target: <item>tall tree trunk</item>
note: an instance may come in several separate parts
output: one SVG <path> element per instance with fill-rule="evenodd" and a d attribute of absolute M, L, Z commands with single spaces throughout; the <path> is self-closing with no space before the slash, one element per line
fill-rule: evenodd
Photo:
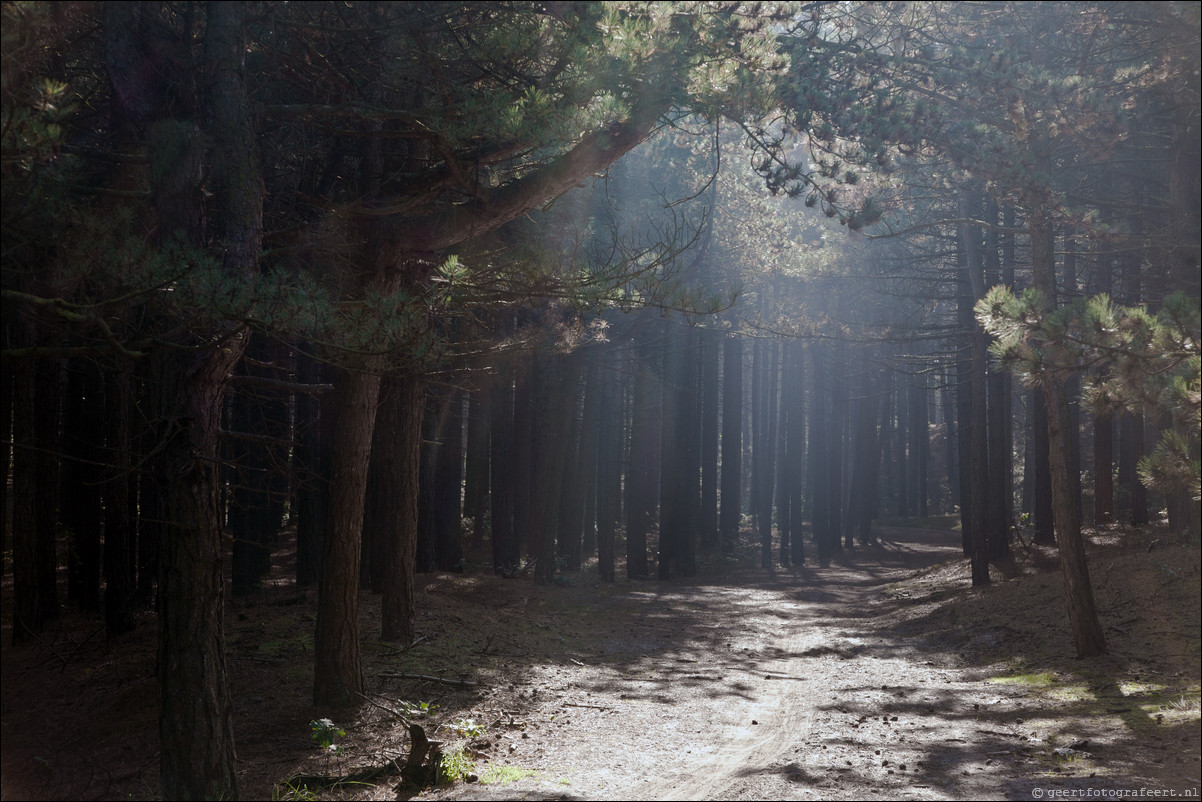
<path fill-rule="evenodd" d="M 621 513 L 622 453 L 622 397 L 614 365 L 615 353 L 607 349 L 602 352 L 600 368 L 598 372 L 600 399 L 598 412 L 597 485 L 597 538 L 599 575 L 603 581 L 615 582 L 616 528 Z"/>
<path fill-rule="evenodd" d="M 1034 463 L 1032 474 L 1034 485 L 1032 492 L 1035 542 L 1045 545 L 1054 545 L 1056 541 L 1054 522 L 1052 478 L 1050 463 L 1050 446 L 1048 436 L 1048 408 L 1045 394 L 1036 389 L 1032 393 L 1031 399 L 1032 419 L 1032 448 L 1031 455 Z"/>
<path fill-rule="evenodd" d="M 742 368 L 743 359 L 742 341 L 738 335 L 728 334 L 723 342 L 723 379 L 720 518 L 719 524 L 722 553 L 733 554 L 737 540 L 741 515 L 743 397 Z"/>
<path fill-rule="evenodd" d="M 1047 409 L 1047 424 L 1053 500 L 1053 511 L 1059 547 L 1060 562 L 1077 657 L 1089 657 L 1106 652 L 1105 637 L 1097 616 L 1089 575 L 1079 517 L 1077 499 L 1073 497 L 1070 426 L 1071 416 L 1062 378 L 1053 373 L 1044 377 L 1041 383 Z M 1051 224 L 1045 212 L 1037 207 L 1031 214 L 1033 286 L 1044 295 L 1046 311 L 1054 310 L 1056 296 Z"/>
<path fill-rule="evenodd" d="M 126 364 L 108 376 L 105 403 L 112 474 L 105 486 L 105 538 L 103 564 L 105 583 L 104 599 L 106 634 L 110 639 L 133 630 L 135 625 L 133 617 L 134 578 L 131 568 L 131 552 L 134 547 L 134 518 L 131 507 L 131 417 L 133 406 L 130 386 L 132 366 Z"/>
<path fill-rule="evenodd" d="M 62 462 L 62 496 L 72 502 L 63 505 L 61 516 L 69 531 L 68 596 L 82 611 L 95 612 L 100 609 L 101 596 L 100 591 L 103 506 L 101 484 L 104 478 L 98 467 L 106 458 L 102 435 L 104 430 L 103 378 L 98 365 L 89 360 L 76 360 L 69 364 L 67 397 L 64 412 L 63 433 L 65 458 Z"/>
<path fill-rule="evenodd" d="M 343 373 L 336 396 L 337 416 L 331 453 L 331 489 L 330 508 L 323 540 L 323 554 L 314 645 L 315 659 L 313 703 L 321 706 L 344 707 L 357 703 L 364 688 L 359 646 L 359 588 L 360 554 L 366 483 L 381 381 L 380 373 L 370 365 L 363 370 Z"/>
<path fill-rule="evenodd" d="M 1096 526 L 1115 521 L 1114 464 L 1114 418 L 1109 412 L 1096 413 L 1093 420 L 1094 457 L 1093 462 L 1094 486 L 1094 502 L 1093 519 Z M 1113 264 L 1111 256 L 1105 253 L 1097 253 L 1095 263 L 1095 291 L 1110 296 L 1113 292 Z"/>
<path fill-rule="evenodd" d="M 700 519 L 698 525 L 698 537 L 701 549 L 710 553 L 719 547 L 718 466 L 719 440 L 720 381 L 719 377 L 721 332 L 711 329 L 703 329 L 700 333 L 700 380 L 701 402 L 700 462 L 701 478 Z"/>
<path fill-rule="evenodd" d="M 829 475 L 829 502 L 828 511 L 832 553 L 848 548 L 854 548 L 854 543 L 848 543 L 850 533 L 844 517 L 845 500 L 846 439 L 848 415 L 847 361 L 846 344 L 841 341 L 835 345 L 833 364 L 829 365 L 827 375 L 830 382 L 830 406 L 827 412 L 827 422 L 830 429 L 827 441 L 827 460 Z"/>
<path fill-rule="evenodd" d="M 296 399 L 297 431 L 294 463 L 295 467 L 295 496 L 297 549 L 296 582 L 300 588 L 318 583 L 320 576 L 322 543 L 327 522 L 329 502 L 329 455 L 332 437 L 332 425 L 335 415 L 332 393 L 302 394 Z M 299 356 L 299 378 L 306 384 L 324 384 L 330 368 L 303 352 Z"/>
<path fill-rule="evenodd" d="M 158 649 L 160 760 L 164 799 L 233 798 L 237 795 L 223 628 L 222 540 L 217 471 L 221 415 L 228 379 L 246 344 L 244 332 L 202 332 L 183 349 L 164 355 L 160 371 L 161 419 L 167 422 L 155 468 L 163 523 L 160 568 Z M 111 3 L 104 8 L 105 63 L 114 87 L 119 119 L 128 120 L 126 128 L 146 131 L 154 171 L 152 191 L 161 243 L 178 234 L 195 247 L 204 242 L 204 207 L 215 209 L 211 251 L 220 254 L 226 276 L 234 283 L 244 283 L 256 272 L 261 251 L 263 183 L 244 72 L 246 5 L 227 1 L 208 4 L 204 39 L 207 97 L 206 136 L 186 117 L 196 98 L 181 97 L 178 106 L 165 107 L 161 73 L 147 74 L 146 52 L 165 43 L 148 41 L 163 34 L 153 4 Z M 201 181 L 207 172 L 209 193 L 201 190 Z M 178 112 L 184 119 L 165 118 Z"/>
<path fill-rule="evenodd" d="M 831 458 L 831 443 L 833 436 L 829 421 L 828 409 L 830 405 L 831 391 L 827 366 L 828 346 L 815 344 L 810 349 L 812 361 L 810 411 L 808 462 L 809 493 L 811 510 L 812 530 L 820 566 L 828 567 L 839 538 L 838 530 L 833 527 L 832 508 L 839 505 L 832 491 L 832 476 L 839 470 Z"/>
<path fill-rule="evenodd" d="M 850 499 L 848 509 L 853 536 L 863 545 L 872 544 L 871 522 L 876 503 L 877 487 L 876 480 L 880 457 L 877 440 L 878 409 L 880 397 L 877 388 L 877 377 L 874 370 L 865 370 L 861 375 L 859 392 L 854 404 L 855 416 L 854 444 Z"/>
<path fill-rule="evenodd" d="M 635 375 L 631 406 L 631 420 L 629 440 L 629 465 L 626 484 L 627 558 L 627 576 L 632 579 L 646 578 L 649 574 L 647 534 L 650 530 L 655 510 L 655 500 L 652 489 L 658 486 L 659 470 L 659 425 L 660 405 L 654 385 L 654 354 L 645 343 L 640 343 L 633 357 Z"/>
<path fill-rule="evenodd" d="M 489 465 L 488 457 L 489 439 L 489 413 L 487 407 L 489 395 L 485 389 L 474 389 L 469 396 L 464 488 L 464 513 L 472 518 L 471 547 L 478 550 L 483 546 L 484 534 L 487 529 L 485 518 L 488 507 Z"/>
<path fill-rule="evenodd" d="M 463 399 L 460 391 L 451 391 L 440 407 L 434 478 L 435 549 L 436 565 L 440 571 L 462 571 L 463 563 L 462 528 L 463 443 Z"/>
<path fill-rule="evenodd" d="M 489 454 L 492 467 L 490 472 L 491 536 L 493 572 L 500 575 L 512 575 L 521 561 L 520 546 L 514 528 L 515 472 L 512 468 L 514 459 L 514 373 L 511 357 L 502 368 L 498 381 L 489 388 L 490 430 Z"/>
<path fill-rule="evenodd" d="M 603 372 L 601 362 L 595 358 L 590 363 L 586 373 L 580 435 L 578 491 L 581 497 L 583 530 L 580 555 L 576 558 L 574 570 L 578 570 L 582 559 L 591 557 L 596 549 L 598 509 L 599 456 L 602 421 Z M 590 358 L 598 355 L 590 353 Z"/>
<path fill-rule="evenodd" d="M 381 404 L 377 414 L 377 445 L 373 447 L 372 461 L 378 460 L 378 478 L 386 500 L 378 522 L 381 528 L 381 639 L 387 642 L 411 643 L 415 637 L 415 596 L 414 577 L 416 561 L 418 514 L 418 481 L 421 450 L 421 429 L 424 391 L 421 382 L 411 373 L 387 378 L 382 391 Z"/>
<path fill-rule="evenodd" d="M 786 344 L 786 364 L 789 378 L 786 397 L 790 408 L 785 436 L 786 455 L 782 466 L 786 479 L 787 504 L 790 511 L 788 528 L 789 560 L 794 566 L 803 564 L 805 557 L 803 534 L 803 488 L 806 447 L 805 436 L 805 413 L 804 351 L 800 342 L 792 341 Z"/>
<path fill-rule="evenodd" d="M 57 596 L 54 583 L 56 566 L 54 544 L 56 484 L 54 433 L 57 429 L 57 373 L 53 362 L 28 360 L 18 367 L 13 411 L 14 453 L 13 545 L 14 603 L 12 642 L 18 644 L 33 639 L 45 629 L 46 623 L 57 617 Z"/>
<path fill-rule="evenodd" d="M 568 437 L 575 408 L 583 361 L 580 352 L 570 354 L 555 356 L 543 373 L 547 402 L 543 424 L 536 429 L 537 453 L 535 489 L 532 498 L 537 515 L 534 530 L 535 584 L 549 584 L 555 575 L 555 538 L 568 451 Z"/>
<path fill-rule="evenodd" d="M 756 502 L 756 519 L 761 545 L 761 567 L 767 569 L 773 568 L 773 500 L 776 482 L 775 475 L 777 429 L 779 341 L 774 340 L 769 344 L 761 343 L 760 372 L 756 386 L 759 390 L 759 396 L 755 408 L 757 414 L 762 420 L 753 452 L 753 462 L 758 478 L 754 482 Z"/>
<path fill-rule="evenodd" d="M 929 502 L 928 483 L 930 442 L 928 426 L 926 378 L 922 375 L 913 378 L 914 383 L 907 388 L 908 397 L 906 402 L 908 421 L 907 429 L 909 440 L 909 461 L 911 466 L 913 493 L 913 513 L 922 519 L 929 515 Z"/>

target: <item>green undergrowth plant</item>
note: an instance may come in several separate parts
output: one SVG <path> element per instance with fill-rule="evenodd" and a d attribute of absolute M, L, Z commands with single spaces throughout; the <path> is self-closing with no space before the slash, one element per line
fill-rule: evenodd
<path fill-rule="evenodd" d="M 503 785 L 537 775 L 535 770 L 517 766 L 493 764 L 487 767 L 480 775 L 480 784 L 496 784 Z"/>
<path fill-rule="evenodd" d="M 398 700 L 398 712 L 410 719 L 418 720 L 426 718 L 438 711 L 439 705 L 421 701 L 413 702 L 405 700 Z"/>
<path fill-rule="evenodd" d="M 475 772 L 475 763 L 467 753 L 462 744 L 457 744 L 443 751 L 440 768 L 442 782 L 449 784 L 464 781 Z"/>
<path fill-rule="evenodd" d="M 328 717 L 310 721 L 311 733 L 311 738 L 316 745 L 323 749 L 341 750 L 335 744 L 335 740 L 346 736 L 346 731 L 338 727 Z"/>

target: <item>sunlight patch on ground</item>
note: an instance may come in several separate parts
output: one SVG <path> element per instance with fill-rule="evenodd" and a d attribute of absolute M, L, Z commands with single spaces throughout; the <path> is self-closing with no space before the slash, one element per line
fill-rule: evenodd
<path fill-rule="evenodd" d="M 1034 687 L 1049 687 L 1055 684 L 1055 675 L 1050 672 L 1044 672 L 1040 673 L 1033 673 L 1004 676 L 991 677 L 987 681 L 994 684 L 1023 685 Z"/>
<path fill-rule="evenodd" d="M 1121 693 L 1125 696 L 1140 696 L 1164 691 L 1167 687 L 1162 684 L 1138 682 L 1120 682 L 1118 686 Z"/>

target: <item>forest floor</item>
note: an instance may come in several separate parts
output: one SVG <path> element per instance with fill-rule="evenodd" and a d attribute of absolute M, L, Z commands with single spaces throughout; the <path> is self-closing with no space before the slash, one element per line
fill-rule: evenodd
<path fill-rule="evenodd" d="M 972 589 L 956 533 L 933 519 L 924 528 L 877 526 L 878 545 L 840 554 L 830 567 L 761 568 L 750 535 L 735 558 L 705 557 L 695 578 L 601 583 L 593 565 L 546 588 L 480 571 L 419 576 L 419 642 L 407 649 L 378 641 L 378 597 L 363 595 L 364 671 L 371 701 L 349 712 L 311 706 L 314 592 L 297 592 L 283 563 L 259 597 L 228 602 L 226 622 L 241 797 L 256 799 L 1027 799 L 1130 795 L 1198 796 L 1200 773 L 1200 552 L 1197 544 L 1174 543 L 1163 527 L 1090 529 L 1089 563 L 1110 654 L 1086 660 L 1074 659 L 1055 551 L 1017 543 L 1014 562 L 995 567 L 991 587 Z M 158 791 L 154 617 L 146 615 L 134 633 L 106 644 L 100 618 L 67 612 L 37 645 L 11 648 L 11 579 L 4 577 L 1 799 L 155 799 Z M 439 740 L 459 781 L 420 791 L 397 790 L 396 766 L 410 750 L 402 712 Z M 311 739 L 311 721 L 323 718 L 343 732 L 329 750 Z M 321 777 L 351 778 L 341 786 L 321 787 Z"/>

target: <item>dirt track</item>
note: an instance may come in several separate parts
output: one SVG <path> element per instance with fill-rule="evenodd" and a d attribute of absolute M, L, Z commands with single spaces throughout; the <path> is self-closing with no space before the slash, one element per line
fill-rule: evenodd
<path fill-rule="evenodd" d="M 1200 786 L 1200 564 L 1198 547 L 1168 544 L 1162 530 L 1112 531 L 1095 536 L 1089 559 L 1112 654 L 1089 661 L 1073 660 L 1053 551 L 1021 552 L 1011 580 L 999 575 L 988 590 L 971 590 L 957 532 L 882 527 L 879 546 L 841 554 L 831 567 L 756 569 L 758 547 L 749 541 L 738 558 L 709 557 L 693 580 L 600 582 L 593 567 L 547 588 L 478 571 L 421 576 L 419 644 L 405 650 L 378 641 L 378 597 L 363 595 L 361 636 L 368 689 L 374 702 L 349 711 L 314 709 L 310 703 L 314 600 L 291 584 L 289 565 L 276 565 L 278 580 L 258 598 L 231 602 L 226 622 L 242 798 L 397 799 L 394 776 L 328 791 L 285 783 L 298 775 L 340 777 L 371 768 L 388 769 L 408 752 L 407 730 L 386 708 L 426 702 L 434 712 L 423 724 L 450 748 L 465 747 L 479 781 L 424 790 L 420 799 L 1033 799 L 1036 791 L 1193 790 Z M 153 616 L 120 642 L 104 643 L 92 619 L 68 614 L 42 647 L 4 650 L 3 799 L 155 799 L 158 793 Z M 346 731 L 335 754 L 313 747 L 309 722 L 325 715 Z M 467 744 L 453 726 L 470 718 L 488 732 Z M 396 678 L 404 672 L 442 680 Z"/>
<path fill-rule="evenodd" d="M 989 798 L 1030 799 L 1036 789 L 1137 787 L 1162 781 L 1138 775 L 1140 758 L 1116 754 L 1123 735 L 1082 732 L 1079 738 L 1045 716 L 1045 699 L 1024 685 L 993 682 L 998 665 L 971 666 L 963 657 L 981 651 L 1004 654 L 1007 637 L 1020 652 L 1029 647 L 1011 628 L 988 621 L 959 635 L 931 636 L 924 620 L 952 594 L 982 595 L 947 583 L 949 572 L 961 572 L 958 535 L 927 530 L 883 529 L 880 546 L 842 555 L 830 569 L 808 568 L 743 576 L 733 584 L 678 583 L 653 591 L 626 590 L 626 600 L 609 595 L 611 621 L 625 617 L 626 636 L 597 641 L 527 679 L 536 694 L 506 698 L 530 725 L 502 760 L 536 770 L 535 776 L 507 785 L 462 787 L 434 793 L 441 798 L 737 799 Z M 1105 764 L 1086 758 L 1062 764 L 1051 749 L 1091 736 L 1112 753 Z M 1197 745 L 1186 769 L 1167 784 L 1182 790 L 1197 771 Z M 1054 622 L 1060 610 L 1043 611 Z"/>

